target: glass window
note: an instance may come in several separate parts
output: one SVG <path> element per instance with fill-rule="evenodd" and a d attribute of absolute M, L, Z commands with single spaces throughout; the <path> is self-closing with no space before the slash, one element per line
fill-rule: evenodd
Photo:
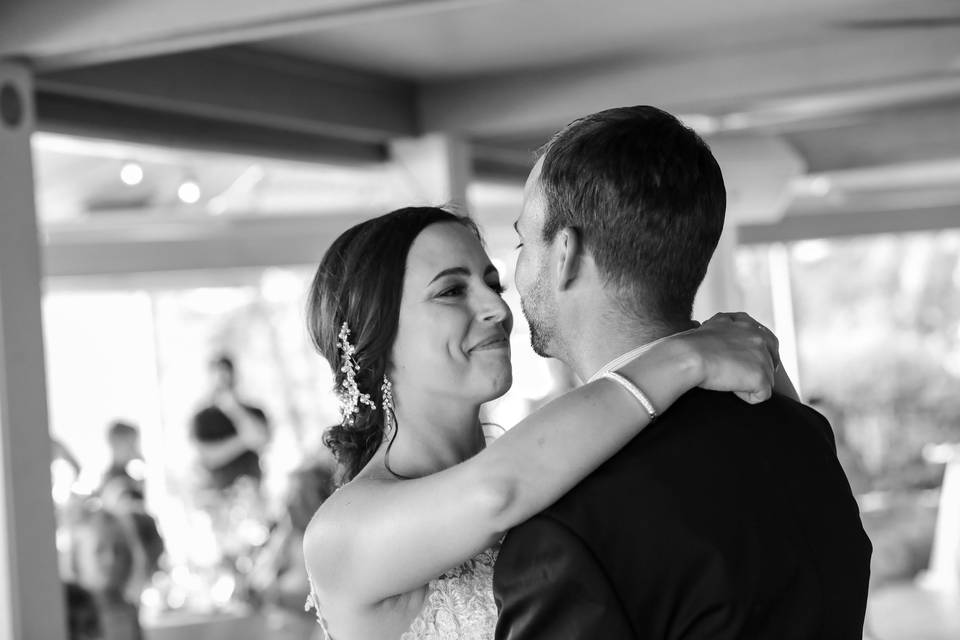
<path fill-rule="evenodd" d="M 785 259 L 796 340 L 800 383 L 807 400 L 830 419 L 837 437 L 838 454 L 861 506 L 863 521 L 874 545 L 868 629 L 883 637 L 884 630 L 924 623 L 918 593 L 925 589 L 935 594 L 955 589 L 960 579 L 960 308 L 960 230 L 815 240 L 782 245 L 741 247 L 737 252 L 738 276 L 748 311 L 762 321 L 774 321 L 776 298 L 771 284 L 776 278 L 778 255 Z"/>
<path fill-rule="evenodd" d="M 339 419 L 331 372 L 309 343 L 304 326 L 304 297 L 312 275 L 312 269 L 269 269 L 258 272 L 178 275 L 177 286 L 100 290 L 54 287 L 46 294 L 44 306 L 51 433 L 81 466 L 77 481 L 61 470 L 55 491 L 60 508 L 68 513 L 72 503 L 96 493 L 105 501 L 103 478 L 111 462 L 107 428 L 118 419 L 139 429 L 143 463 L 139 471 L 127 470 L 144 482 L 147 512 L 154 517 L 165 544 L 167 572 L 143 592 L 146 619 L 166 609 L 209 611 L 227 609 L 243 598 L 241 581 L 254 567 L 252 560 L 265 542 L 270 527 L 283 518 L 284 496 L 291 474 L 302 465 L 327 458 L 320 441 L 323 430 Z M 270 444 L 262 454 L 263 482 L 259 497 L 230 499 L 228 514 L 211 510 L 191 433 L 193 414 L 211 399 L 210 359 L 224 353 L 231 355 L 236 366 L 238 394 L 243 402 L 261 408 L 269 420 Z"/>

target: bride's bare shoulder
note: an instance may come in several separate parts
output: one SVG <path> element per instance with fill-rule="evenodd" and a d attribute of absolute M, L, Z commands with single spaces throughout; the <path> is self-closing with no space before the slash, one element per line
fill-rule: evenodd
<path fill-rule="evenodd" d="M 396 483 L 396 479 L 378 474 L 368 474 L 358 477 L 339 488 L 326 500 L 314 514 L 305 531 L 305 543 L 312 538 L 323 538 L 328 545 L 336 537 L 335 532 L 360 524 L 367 514 L 367 510 L 374 507 L 377 499 L 385 489 Z"/>
<path fill-rule="evenodd" d="M 361 475 L 339 488 L 315 512 L 303 535 L 303 553 L 310 575 L 319 594 L 328 596 L 331 590 L 343 592 L 343 588 L 348 582 L 357 553 L 362 553 L 368 537 L 377 526 L 377 517 L 380 510 L 377 503 L 386 488 L 398 481 L 393 478 L 374 473 Z"/>

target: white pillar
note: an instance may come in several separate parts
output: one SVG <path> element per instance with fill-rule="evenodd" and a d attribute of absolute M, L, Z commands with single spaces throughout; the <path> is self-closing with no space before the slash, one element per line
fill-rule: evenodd
<path fill-rule="evenodd" d="M 471 178 L 472 166 L 469 145 L 464 139 L 448 134 L 432 133 L 416 138 L 397 139 L 391 142 L 390 151 L 392 159 L 414 184 L 419 201 L 411 204 L 424 205 L 440 205 L 451 204 L 466 213 L 467 189 Z"/>
<path fill-rule="evenodd" d="M 702 321 L 707 320 L 716 313 L 742 310 L 743 304 L 737 284 L 736 275 L 735 252 L 737 244 L 737 235 L 736 224 L 726 223 L 722 235 L 709 265 L 707 273 L 695 297 L 693 318 Z"/>
<path fill-rule="evenodd" d="M 0 61 L 0 640 L 63 640 L 65 636 L 64 592 L 57 574 L 54 511 L 51 495 L 50 461 L 51 451 L 47 417 L 41 307 L 41 275 L 30 144 L 35 118 L 32 72 L 22 65 Z"/>
<path fill-rule="evenodd" d="M 727 208 L 724 232 L 695 303 L 694 318 L 703 320 L 720 311 L 743 310 L 743 302 L 736 280 L 735 252 L 737 245 L 736 230 L 738 226 L 747 223 L 774 222 L 781 219 L 789 202 L 790 180 L 805 173 L 805 162 L 788 143 L 778 136 L 752 133 L 722 135 L 708 141 L 722 170 L 727 192 Z M 778 322 L 775 329 L 782 345 L 795 343 L 792 321 L 788 327 Z"/>
<path fill-rule="evenodd" d="M 771 296 L 773 312 L 773 330 L 779 338 L 779 351 L 782 364 L 800 397 L 803 397 L 801 374 L 799 366 L 799 337 L 796 329 L 792 279 L 788 246 L 782 243 L 776 243 L 769 247 L 768 254 L 770 274 Z"/>
<path fill-rule="evenodd" d="M 946 464 L 941 490 L 934 537 L 928 571 L 922 575 L 920 581 L 923 586 L 955 596 L 960 592 L 960 446 L 955 446 Z"/>

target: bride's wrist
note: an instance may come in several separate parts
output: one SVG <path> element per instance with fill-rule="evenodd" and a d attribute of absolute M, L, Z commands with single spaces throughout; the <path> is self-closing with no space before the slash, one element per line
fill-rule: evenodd
<path fill-rule="evenodd" d="M 704 360 L 701 353 L 686 336 L 678 336 L 667 340 L 662 345 L 665 350 L 665 357 L 675 366 L 674 375 L 683 383 L 686 391 L 702 385 L 706 377 Z"/>
<path fill-rule="evenodd" d="M 678 336 L 663 341 L 655 345 L 641 356 L 621 367 L 619 371 L 645 392 L 660 413 L 683 394 L 703 383 L 705 376 L 703 359 L 699 351 L 688 339 Z"/>

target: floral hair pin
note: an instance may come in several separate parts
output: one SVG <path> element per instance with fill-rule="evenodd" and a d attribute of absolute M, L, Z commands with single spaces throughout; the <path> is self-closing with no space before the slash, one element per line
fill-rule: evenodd
<path fill-rule="evenodd" d="M 342 424 L 353 425 L 361 404 L 365 404 L 375 411 L 377 407 L 369 394 L 360 392 L 356 381 L 356 377 L 359 367 L 354 356 L 356 349 L 349 341 L 350 331 L 348 323 L 344 321 L 338 336 L 338 346 L 341 352 L 342 363 L 340 370 L 345 376 L 338 391 L 342 420 Z"/>

